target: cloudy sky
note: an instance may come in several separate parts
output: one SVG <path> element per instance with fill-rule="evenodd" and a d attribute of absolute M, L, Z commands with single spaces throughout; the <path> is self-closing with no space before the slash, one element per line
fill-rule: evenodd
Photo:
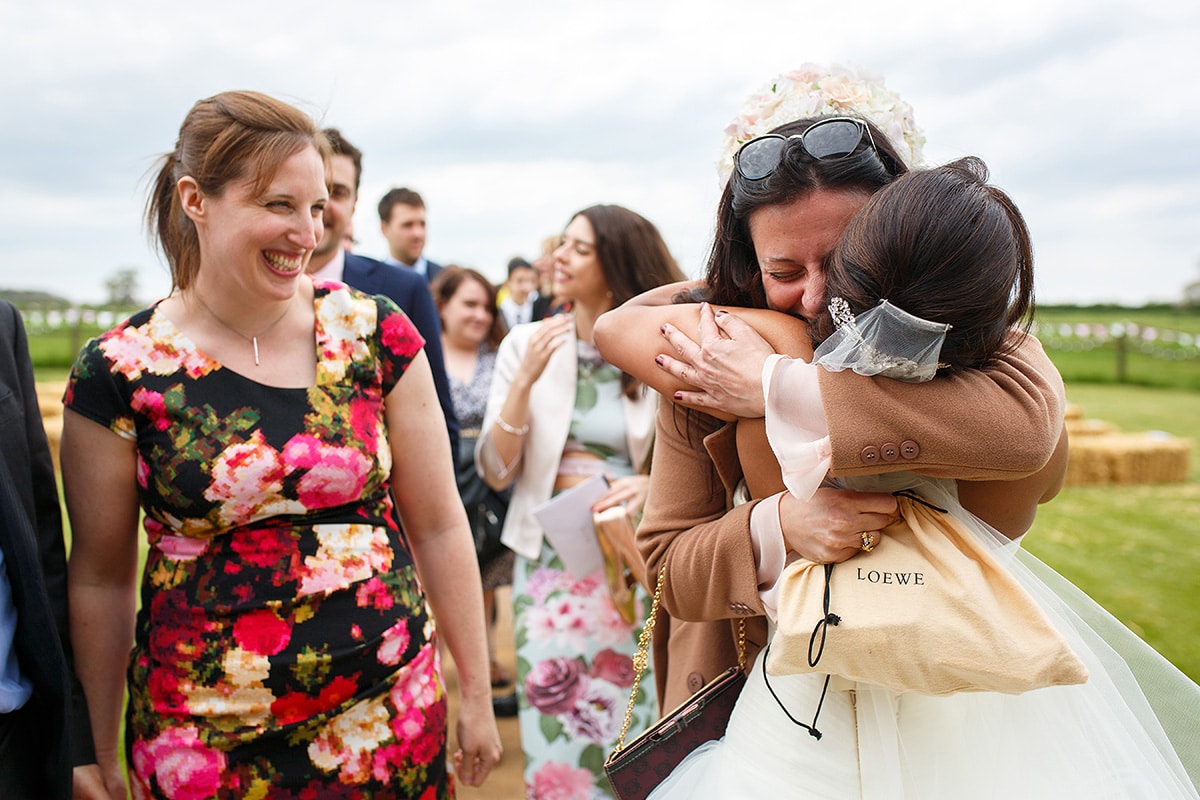
<path fill-rule="evenodd" d="M 80 301 L 102 301 L 105 280 L 121 268 L 137 268 L 144 298 L 164 295 L 170 280 L 140 227 L 146 174 L 156 156 L 172 147 L 183 116 L 195 100 L 235 87 L 260 90 L 295 102 L 343 132 L 367 154 L 356 224 L 359 253 L 378 256 L 385 252 L 374 204 L 389 187 L 405 184 L 422 192 L 429 208 L 429 258 L 476 267 L 497 278 L 512 254 L 535 255 L 541 238 L 560 231 L 574 211 L 596 202 L 620 202 L 655 221 L 686 272 L 698 273 L 711 238 L 722 132 L 746 96 L 773 77 L 807 62 L 852 64 L 876 72 L 911 104 L 927 138 L 927 162 L 979 154 L 1025 213 L 1034 236 L 1041 302 L 1140 302 L 1176 299 L 1200 272 L 1200 5 L 1192 0 L 1009 0 L 1001 4 L 930 0 L 829 3 L 765 0 L 442 1 L 422 4 L 403 0 L 166 3 L 132 0 L 5 1 L 0 7 L 5 46 L 0 49 L 0 287 L 46 289 Z"/>

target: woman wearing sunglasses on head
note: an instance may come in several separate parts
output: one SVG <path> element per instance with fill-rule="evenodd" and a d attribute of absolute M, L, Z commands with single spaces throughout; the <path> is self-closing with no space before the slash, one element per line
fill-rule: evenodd
<path fill-rule="evenodd" d="M 812 672 L 768 676 L 765 650 L 753 668 L 723 740 L 691 755 L 653 797 L 952 798 L 987 796 L 1054 798 L 1067 796 L 1189 798 L 1197 796 L 1175 745 L 1152 713 L 1139 680 L 1148 678 L 1169 689 L 1172 701 L 1196 713 L 1200 690 L 1115 621 L 1095 624 L 1104 612 L 1027 554 L 1015 552 L 1008 539 L 1015 531 L 997 531 L 963 508 L 954 480 L 922 477 L 903 471 L 842 479 L 839 485 L 881 491 L 908 490 L 955 517 L 1006 566 L 1086 668 L 1087 682 L 1009 694 L 977 690 L 935 697 Z M 854 218 L 826 263 L 827 308 L 814 317 L 815 365 L 770 357 L 764 380 L 771 387 L 768 432 L 792 497 L 803 502 L 826 473 L 824 464 L 804 461 L 805 425 L 789 398 L 807 370 L 844 370 L 907 387 L 982 366 L 1012 346 L 1032 314 L 1032 253 L 1024 220 L 1004 192 L 986 184 L 987 169 L 976 159 L 964 159 L 942 167 L 908 173 L 874 195 Z M 987 484 L 988 498 L 1014 496 L 1017 506 L 1027 503 L 1031 487 L 1047 500 L 1058 490 L 1062 460 L 1028 481 Z M 738 435 L 742 463 L 771 454 Z M 761 465 L 745 471 L 750 496 L 763 496 Z M 899 644 L 895 657 L 918 662 L 924 654 Z M 1121 662 L 1118 653 L 1139 663 L 1137 680 Z M 879 541 L 865 532 L 858 550 L 872 551 Z M 783 604 L 780 617 L 795 606 Z"/>
<path fill-rule="evenodd" d="M 663 603 L 672 616 L 658 619 L 654 661 L 665 708 L 670 708 L 737 660 L 737 620 L 745 620 L 748 666 L 768 637 L 765 616 L 786 557 L 832 563 L 875 548 L 895 506 L 891 496 L 814 487 L 827 469 L 844 476 L 906 469 L 955 478 L 1021 477 L 1026 479 L 958 484 L 959 499 L 1009 537 L 1027 529 L 1038 500 L 1054 495 L 1065 467 L 1065 441 L 1060 440 L 1061 383 L 1036 341 L 1014 331 L 978 369 L 959 368 L 928 383 L 912 384 L 787 362 L 789 380 L 768 413 L 787 414 L 795 425 L 784 464 L 805 475 L 797 494 L 754 495 L 744 505 L 745 486 L 780 480 L 779 467 L 768 451 L 747 452 L 748 428 L 763 428 L 762 366 L 768 353 L 748 321 L 780 352 L 811 355 L 806 327 L 794 317 L 742 308 L 720 317 L 691 305 L 667 305 L 678 286 L 643 297 L 602 318 L 596 335 L 605 355 L 681 403 L 689 402 L 709 413 L 687 412 L 666 402 L 661 406 L 650 503 L 638 537 L 650 576 L 665 568 Z M 904 172 L 887 137 L 860 120 L 798 120 L 746 145 L 722 198 L 716 243 L 706 279 L 711 300 L 751 308 L 774 308 L 817 320 L 825 308 L 824 268 L 827 254 L 871 195 Z M 854 733 L 855 696 L 834 686 L 820 714 L 825 737 L 820 743 L 785 719 L 771 697 L 754 718 L 782 724 L 741 751 L 736 796 L 756 796 L 760 790 L 810 797 L 976 796 L 905 787 L 895 761 L 866 763 Z M 793 770 L 769 770 L 749 758 L 778 740 L 791 746 Z M 615 334 L 665 325 L 676 362 L 642 337 Z M 786 697 L 794 711 L 811 713 L 822 687 L 802 684 Z M 1166 686 L 1195 688 L 1151 651 Z M 1140 738 L 1166 764 L 1171 748 L 1156 733 Z M 721 796 L 720 772 L 690 772 Z M 694 330 L 699 318 L 703 352 L 678 330 Z M 918 757 L 915 770 L 935 780 L 940 773 Z M 675 376 L 703 382 L 712 391 L 702 395 Z M 715 416 L 760 418 L 726 426 Z M 1167 785 L 1181 786 L 1174 767 L 1165 769 Z M 1136 707 L 1140 689 L 1122 685 Z M 985 781 L 966 777 L 976 795 Z M 996 766 L 1028 768 L 995 759 Z M 652 366 L 657 355 L 667 369 Z"/>
<path fill-rule="evenodd" d="M 897 502 L 889 495 L 822 488 L 803 504 L 783 494 L 733 508 L 733 492 L 748 465 L 736 462 L 735 427 L 721 420 L 762 417 L 761 363 L 753 349 L 718 362 L 735 347 L 748 347 L 748 336 L 726 339 L 700 353 L 680 331 L 695 331 L 701 307 L 679 300 L 679 285 L 643 295 L 600 318 L 596 340 L 607 357 L 677 402 L 660 406 L 652 502 L 638 534 L 649 576 L 668 565 L 662 603 L 672 618 L 655 629 L 655 668 L 663 709 L 672 708 L 736 661 L 739 620 L 745 620 L 747 659 L 752 660 L 767 636 L 759 585 L 771 585 L 789 551 L 822 563 L 846 560 L 893 520 Z M 825 307 L 823 264 L 850 220 L 875 193 L 907 171 L 897 149 L 874 124 L 852 117 L 792 121 L 743 146 L 754 179 L 733 171 L 719 204 L 716 236 L 704 283 L 689 294 L 737 309 L 737 317 L 779 337 L 772 342 L 782 353 L 808 348 L 807 319 L 815 318 Z M 827 461 L 834 476 L 905 469 L 968 480 L 1009 479 L 1034 475 L 1045 467 L 1062 439 L 1063 386 L 1036 339 L 1023 337 L 983 370 L 967 370 L 946 381 L 900 387 L 854 374 L 817 372 L 793 405 L 808 410 L 818 434 L 809 456 Z M 1020 533 L 1028 525 L 1041 492 L 1033 486 L 1024 505 L 1005 499 L 1006 518 L 974 505 L 994 526 Z M 702 396 L 695 383 L 720 365 L 725 370 Z M 700 504 L 693 487 L 721 486 Z M 695 366 L 672 358 L 686 354 L 695 357 Z M 990 429 L 980 430 L 979 419 L 992 420 Z M 660 327 L 671 340 L 653 335 Z M 685 402 L 706 413 L 686 411 Z"/>

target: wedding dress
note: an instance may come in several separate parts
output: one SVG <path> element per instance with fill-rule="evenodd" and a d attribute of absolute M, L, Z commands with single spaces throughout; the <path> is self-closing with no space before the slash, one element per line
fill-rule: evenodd
<path fill-rule="evenodd" d="M 909 489 L 963 521 L 1009 569 L 1088 669 L 1084 684 L 1048 687 L 1019 694 L 967 692 L 938 697 L 902 692 L 832 676 L 822 703 L 823 674 L 766 675 L 766 648 L 755 661 L 723 737 L 691 753 L 650 798 L 819 798 L 823 800 L 952 800 L 1097 798 L 1161 800 L 1200 798 L 1200 687 L 1066 579 L 960 506 L 955 482 L 900 472 L 826 482 L 849 490 L 884 492 Z M 883 303 L 816 351 L 822 366 L 912 380 L 926 380 L 935 373 L 938 347 L 926 348 L 903 312 Z M 768 402 L 767 431 L 791 492 L 809 497 L 823 476 L 809 426 L 786 408 L 788 369 L 812 367 L 772 357 L 764 374 Z M 905 358 L 895 359 L 898 326 L 906 326 Z M 796 722 L 811 723 L 819 705 L 818 739 Z"/>
<path fill-rule="evenodd" d="M 821 697 L 823 674 L 767 676 L 762 668 L 765 649 L 753 666 L 723 738 L 690 754 L 651 798 L 779 798 L 951 800 L 1097 798 L 1161 800 L 1199 797 L 1195 784 L 1200 774 L 1200 688 L 1078 589 L 1033 556 L 992 531 L 958 504 L 953 482 L 897 473 L 845 480 L 842 486 L 868 492 L 910 488 L 956 515 L 993 546 L 1089 670 L 1085 684 L 1044 688 L 1017 695 L 968 692 L 938 698 L 833 677 L 819 712 L 820 740 L 787 717 L 810 723 Z"/>

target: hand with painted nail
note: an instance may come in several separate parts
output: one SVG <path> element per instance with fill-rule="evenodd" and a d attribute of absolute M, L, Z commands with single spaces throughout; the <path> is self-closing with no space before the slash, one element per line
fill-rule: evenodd
<path fill-rule="evenodd" d="M 701 305 L 696 341 L 671 324 L 662 325 L 662 333 L 675 355 L 661 355 L 656 361 L 660 368 L 693 387 L 694 391 L 680 390 L 673 395 L 676 402 L 709 411 L 718 411 L 744 418 L 760 417 L 764 415 L 765 404 L 761 378 L 763 366 L 768 356 L 775 352 L 771 345 L 740 317 L 723 309 L 715 309 L 707 303 Z"/>

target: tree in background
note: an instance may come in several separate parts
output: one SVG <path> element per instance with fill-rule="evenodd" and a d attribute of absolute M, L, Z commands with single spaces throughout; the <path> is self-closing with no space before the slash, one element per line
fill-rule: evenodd
<path fill-rule="evenodd" d="M 1200 309 L 1200 280 L 1185 285 L 1182 304 L 1185 308 Z M 1196 264 L 1200 269 L 1200 261 Z"/>
<path fill-rule="evenodd" d="M 104 282 L 108 293 L 107 305 L 118 307 L 135 306 L 139 304 L 136 296 L 138 289 L 138 274 L 135 268 L 121 268 Z"/>

